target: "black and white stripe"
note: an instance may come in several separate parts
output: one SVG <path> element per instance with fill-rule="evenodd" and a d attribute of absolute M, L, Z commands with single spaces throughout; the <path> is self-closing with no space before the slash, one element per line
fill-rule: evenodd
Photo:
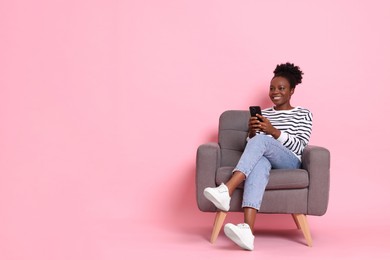
<path fill-rule="evenodd" d="M 278 140 L 282 142 L 282 144 L 296 154 L 300 158 L 302 154 L 303 150 L 309 141 L 312 129 L 312 113 L 307 109 L 300 107 L 296 107 L 291 110 L 276 110 L 273 107 L 262 110 L 262 115 L 269 119 L 271 123 L 275 128 L 279 129 L 282 133 Z"/>

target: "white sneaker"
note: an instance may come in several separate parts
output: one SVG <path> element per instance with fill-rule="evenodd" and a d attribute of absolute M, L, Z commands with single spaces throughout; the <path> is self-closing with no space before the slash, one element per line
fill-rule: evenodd
<path fill-rule="evenodd" d="M 210 188 L 212 187 L 205 188 L 204 192 L 204 196 L 210 201 L 219 209 L 223 211 L 228 211 L 230 207 L 230 200 L 231 200 L 228 189 L 226 185 L 222 183 L 221 185 L 215 188 Z"/>
<path fill-rule="evenodd" d="M 254 248 L 254 236 L 248 224 L 245 223 L 236 225 L 229 223 L 224 226 L 224 232 L 226 235 L 228 237 L 234 242 L 242 248 L 247 250 L 251 250 L 251 252 Z"/>

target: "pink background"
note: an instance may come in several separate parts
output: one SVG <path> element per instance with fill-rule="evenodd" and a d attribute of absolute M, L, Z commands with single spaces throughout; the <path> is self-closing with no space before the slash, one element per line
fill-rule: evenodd
<path fill-rule="evenodd" d="M 388 1 L 280 1 L 185 1 L 39 0 L 35 1 L 3 0 L 0 6 L 0 259 L 147 259 L 161 257 L 196 259 L 203 257 L 221 257 L 229 259 L 270 257 L 274 259 L 317 258 L 386 259 L 390 254 L 389 168 L 385 166 L 388 159 L 390 143 L 385 123 L 389 113 L 390 5 Z M 258 216 L 255 252 L 245 252 L 236 248 L 222 233 L 214 246 L 208 242 L 214 215 L 200 212 L 196 207 L 194 182 L 196 149 L 202 142 L 215 141 L 219 114 L 228 109 L 244 109 L 253 104 L 269 107 L 267 89 L 275 65 L 287 61 L 295 62 L 305 73 L 303 83 L 297 87 L 292 104 L 309 108 L 314 114 L 314 125 L 311 144 L 326 146 L 332 154 L 330 205 L 324 217 L 309 217 L 314 243 L 313 249 L 303 246 L 303 237 L 294 227 L 290 216 Z M 242 214 L 228 215 L 228 221 L 242 221 Z"/>

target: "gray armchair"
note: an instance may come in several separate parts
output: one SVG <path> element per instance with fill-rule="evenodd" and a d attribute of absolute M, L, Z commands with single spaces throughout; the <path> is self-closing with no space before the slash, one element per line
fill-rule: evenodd
<path fill-rule="evenodd" d="M 312 246 L 312 240 L 306 216 L 311 215 L 321 216 L 325 214 L 328 206 L 330 171 L 330 152 L 324 147 L 308 145 L 302 154 L 302 169 L 272 169 L 259 213 L 291 214 L 298 228 L 302 230 L 308 246 Z M 206 143 L 199 146 L 196 157 L 196 192 L 198 208 L 204 212 L 216 212 L 211 238 L 211 243 L 214 243 L 223 225 L 227 212 L 220 211 L 204 197 L 203 192 L 206 187 L 216 187 L 223 182 L 227 182 L 245 147 L 248 129 L 249 111 L 231 110 L 221 114 L 219 121 L 218 143 Z M 243 211 L 241 206 L 243 190 L 243 184 L 232 195 L 229 212 L 239 212 Z"/>

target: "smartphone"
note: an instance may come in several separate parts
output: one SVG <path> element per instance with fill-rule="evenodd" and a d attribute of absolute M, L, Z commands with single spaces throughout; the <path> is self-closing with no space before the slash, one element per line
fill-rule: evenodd
<path fill-rule="evenodd" d="M 260 106 L 250 106 L 249 109 L 251 116 L 251 117 L 255 117 L 256 115 L 257 114 L 262 115 Z M 259 121 L 261 121 L 261 122 L 263 121 L 259 118 L 258 117 Z"/>

